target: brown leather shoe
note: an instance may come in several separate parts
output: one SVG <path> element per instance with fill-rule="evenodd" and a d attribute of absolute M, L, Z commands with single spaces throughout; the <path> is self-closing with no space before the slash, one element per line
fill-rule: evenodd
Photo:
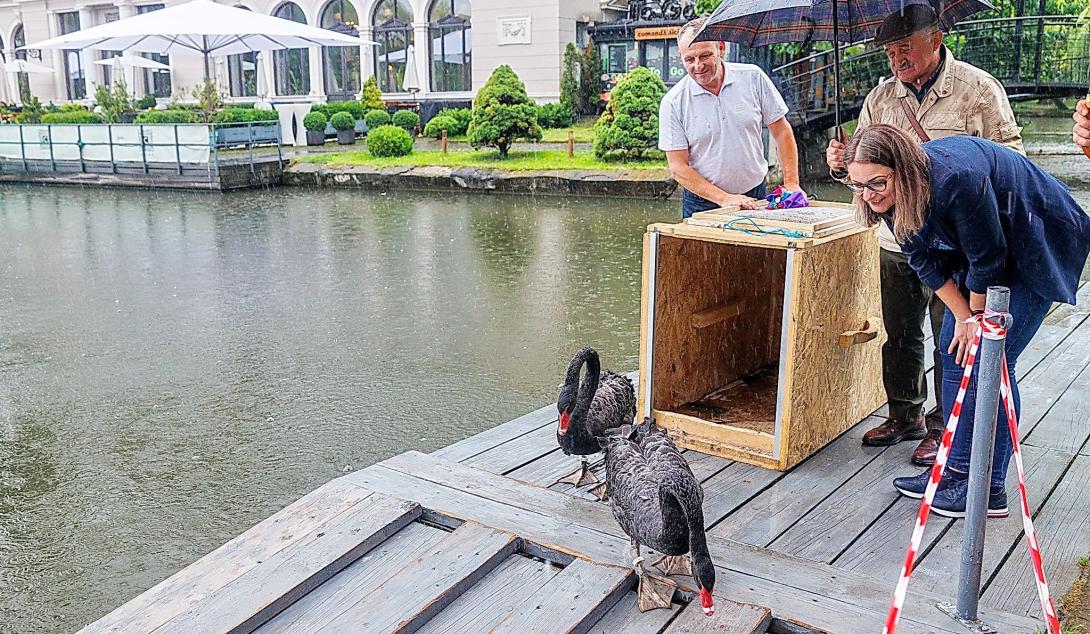
<path fill-rule="evenodd" d="M 943 429 L 929 429 L 926 436 L 917 447 L 914 452 L 911 461 L 914 464 L 922 466 L 930 466 L 934 464 L 943 433 Z"/>
<path fill-rule="evenodd" d="M 924 438 L 927 433 L 924 417 L 921 413 L 913 420 L 898 420 L 890 417 L 885 422 L 866 432 L 862 440 L 862 444 L 868 446 L 887 446 L 896 444 L 904 440 L 918 440 Z"/>

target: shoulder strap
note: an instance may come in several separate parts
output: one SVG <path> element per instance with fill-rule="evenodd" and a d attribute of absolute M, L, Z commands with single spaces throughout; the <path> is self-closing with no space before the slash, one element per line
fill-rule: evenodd
<path fill-rule="evenodd" d="M 913 129 L 922 142 L 926 142 L 931 140 L 929 136 L 917 119 L 907 101 L 907 96 L 898 97 L 898 101 L 908 120 Z"/>

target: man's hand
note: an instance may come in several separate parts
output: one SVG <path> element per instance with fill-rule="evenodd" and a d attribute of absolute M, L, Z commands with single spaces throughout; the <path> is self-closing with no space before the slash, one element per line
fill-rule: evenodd
<path fill-rule="evenodd" d="M 785 182 L 782 186 L 783 189 L 792 192 L 800 192 L 804 195 L 808 196 L 808 194 L 802 189 L 800 184 L 796 182 Z"/>
<path fill-rule="evenodd" d="M 719 201 L 720 205 L 725 207 L 730 206 L 739 206 L 741 209 L 750 210 L 758 209 L 766 201 L 754 199 L 744 195 L 729 194 Z"/>
<path fill-rule="evenodd" d="M 1090 103 L 1086 100 L 1080 100 L 1077 105 L 1073 118 L 1075 122 L 1072 133 L 1074 143 L 1079 146 L 1085 149 L 1090 148 Z"/>
<path fill-rule="evenodd" d="M 831 170 L 844 171 L 843 152 L 845 145 L 836 139 L 831 139 L 826 151 L 826 158 L 828 166 Z"/>

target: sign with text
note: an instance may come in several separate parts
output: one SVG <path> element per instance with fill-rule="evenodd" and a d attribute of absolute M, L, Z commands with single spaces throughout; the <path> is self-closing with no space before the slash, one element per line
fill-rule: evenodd
<path fill-rule="evenodd" d="M 669 39 L 676 38 L 680 30 L 680 26 L 669 26 L 667 27 L 652 27 L 638 28 L 634 30 L 634 36 L 637 41 L 644 40 Z"/>
<path fill-rule="evenodd" d="M 667 21 L 674 22 L 683 20 L 688 21 L 697 18 L 694 3 L 680 0 L 630 0 L 629 4 L 628 19 L 635 21 Z"/>

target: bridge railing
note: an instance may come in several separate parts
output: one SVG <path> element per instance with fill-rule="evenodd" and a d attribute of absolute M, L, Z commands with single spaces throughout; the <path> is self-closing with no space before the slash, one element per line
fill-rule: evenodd
<path fill-rule="evenodd" d="M 1017 18 L 996 18 L 962 22 L 946 34 L 945 43 L 956 58 L 988 71 L 1003 83 L 1013 98 L 1083 95 L 1090 84 L 1090 24 L 1076 16 L 1029 16 Z M 772 73 L 794 114 L 796 126 L 830 126 L 835 100 L 832 51 L 828 49 L 774 68 Z M 867 93 L 890 72 L 884 51 L 868 42 L 841 46 L 841 107 L 847 119 L 857 114 Z"/>

